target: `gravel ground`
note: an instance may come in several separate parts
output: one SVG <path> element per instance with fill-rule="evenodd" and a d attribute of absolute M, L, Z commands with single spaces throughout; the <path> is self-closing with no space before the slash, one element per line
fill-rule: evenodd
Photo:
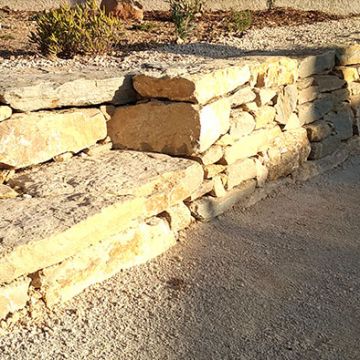
<path fill-rule="evenodd" d="M 225 58 L 249 55 L 273 55 L 299 53 L 343 44 L 360 43 L 360 17 L 318 23 L 310 25 L 275 27 L 249 30 L 242 38 L 227 36 L 214 43 L 198 43 L 177 45 L 173 44 L 158 46 L 146 51 L 135 51 L 114 56 L 51 61 L 43 58 L 21 56 L 10 59 L 0 59 L 0 71 L 32 69 L 45 72 L 50 71 L 61 71 L 92 70 L 102 68 L 114 68 L 125 71 L 136 71 L 149 64 L 164 63 L 169 65 L 186 66 L 214 58 Z"/>
<path fill-rule="evenodd" d="M 177 246 L 164 255 L 145 265 L 119 274 L 106 282 L 96 285 L 46 317 L 42 324 L 31 322 L 0 338 L 0 358 L 4 360 L 69 359 L 235 359 L 247 360 L 264 359 L 360 360 L 360 222 L 360 155 L 350 159 L 340 167 L 307 183 L 283 188 L 276 195 L 261 202 L 246 211 L 235 208 L 211 223 L 194 225 Z"/>

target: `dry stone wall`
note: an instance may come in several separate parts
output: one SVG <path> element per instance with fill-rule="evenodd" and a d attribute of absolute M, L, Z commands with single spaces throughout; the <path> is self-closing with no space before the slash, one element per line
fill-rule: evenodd
<path fill-rule="evenodd" d="M 19 82 L 7 80 L 0 85 L 0 319 L 9 322 L 17 311 L 32 312 L 44 305 L 50 307 L 73 297 L 90 285 L 103 280 L 126 268 L 142 263 L 162 253 L 175 244 L 179 232 L 196 220 L 207 221 L 219 215 L 239 201 L 247 207 L 290 178 L 306 179 L 320 168 L 326 169 L 346 159 L 343 149 L 348 140 L 359 135 L 360 111 L 360 46 L 353 46 L 303 57 L 270 57 L 206 62 L 188 71 L 174 68 L 147 72 L 133 76 L 74 74 L 69 78 L 56 76 L 23 79 Z"/>

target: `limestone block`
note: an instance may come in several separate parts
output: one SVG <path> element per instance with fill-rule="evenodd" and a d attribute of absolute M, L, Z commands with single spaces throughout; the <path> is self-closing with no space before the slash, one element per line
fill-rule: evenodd
<path fill-rule="evenodd" d="M 166 219 L 170 226 L 170 229 L 176 234 L 180 231 L 190 226 L 191 222 L 191 213 L 188 207 L 182 202 L 179 202 L 181 203 L 175 205 L 168 209 L 159 216 L 162 217 Z"/>
<path fill-rule="evenodd" d="M 309 160 L 315 160 L 320 159 L 331 154 L 337 150 L 341 145 L 341 141 L 339 137 L 335 136 L 330 136 L 320 142 L 315 142 L 311 143 L 311 152 L 309 156 Z"/>
<path fill-rule="evenodd" d="M 350 93 L 349 89 L 345 88 L 341 89 L 339 89 L 331 92 L 331 94 L 333 101 L 335 105 L 339 103 L 341 103 L 345 101 L 349 101 L 350 97 Z"/>
<path fill-rule="evenodd" d="M 229 146 L 224 149 L 224 155 L 220 163 L 231 165 L 238 160 L 247 158 L 255 155 L 262 150 L 266 150 L 269 145 L 276 137 L 281 135 L 281 130 L 278 126 L 274 126 L 276 127 L 256 130 L 251 134 L 242 138 L 238 141 L 232 146 Z"/>
<path fill-rule="evenodd" d="M 0 105 L 0 122 L 5 120 L 11 117 L 12 113 L 12 109 L 8 106 L 2 105 Z"/>
<path fill-rule="evenodd" d="M 306 77 L 308 78 L 298 79 L 298 81 L 296 83 L 298 90 L 303 90 L 309 87 L 313 86 L 314 80 L 314 78 L 312 77 Z"/>
<path fill-rule="evenodd" d="M 341 48 L 340 47 L 337 51 L 337 61 L 339 65 L 351 65 L 360 64 L 360 45 L 351 45 L 353 46 L 348 46 Z"/>
<path fill-rule="evenodd" d="M 214 185 L 213 189 L 210 193 L 211 196 L 218 197 L 224 197 L 226 194 L 225 186 L 223 185 L 227 183 L 226 175 L 222 174 L 215 176 L 213 180 L 214 180 Z"/>
<path fill-rule="evenodd" d="M 132 106 L 121 107 L 116 110 L 112 118 L 107 122 L 108 128 L 108 133 L 113 143 L 114 148 L 124 148 L 142 151 L 151 151 L 165 153 L 171 155 L 185 155 L 190 156 L 204 152 L 212 146 L 220 136 L 229 130 L 230 122 L 230 104 L 228 99 L 221 99 L 203 107 L 188 103 L 171 103 L 154 101 L 143 104 Z"/>
<path fill-rule="evenodd" d="M 5 319 L 8 315 L 17 311 L 25 307 L 28 300 L 29 300 L 28 291 L 29 286 L 31 279 L 29 278 L 21 278 L 11 283 L 6 285 L 0 286 L 0 320 Z"/>
<path fill-rule="evenodd" d="M 113 72 L 95 71 L 87 73 L 84 72 L 44 74 L 37 75 L 31 74 L 21 74 L 21 76 L 15 72 L 11 72 L 9 76 L 4 76 L 0 85 L 0 99 L 14 109 L 23 112 L 33 111 L 43 109 L 51 109 L 67 107 L 90 106 L 107 103 L 111 103 L 117 105 L 130 103 L 136 101 L 136 94 L 132 86 L 131 76 L 113 73 Z"/>
<path fill-rule="evenodd" d="M 258 106 L 263 106 L 269 104 L 272 100 L 277 94 L 277 92 L 273 89 L 264 88 L 262 89 L 257 89 L 257 102 Z"/>
<path fill-rule="evenodd" d="M 189 197 L 185 199 L 185 202 L 188 203 L 193 201 L 204 196 L 204 195 L 208 194 L 213 190 L 214 186 L 214 179 L 210 179 L 208 180 L 204 180 L 203 182 L 198 189 L 195 190 Z"/>
<path fill-rule="evenodd" d="M 350 83 L 356 81 L 360 79 L 360 76 L 357 68 L 355 67 L 341 67 L 337 69 L 341 74 L 344 80 L 348 83 Z"/>
<path fill-rule="evenodd" d="M 2 184 L 10 180 L 13 176 L 15 172 L 14 170 L 0 170 L 0 184 Z"/>
<path fill-rule="evenodd" d="M 311 86 L 309 87 L 304 89 L 300 91 L 299 92 L 298 102 L 300 105 L 314 100 L 318 97 L 320 91 L 319 90 L 318 86 Z"/>
<path fill-rule="evenodd" d="M 307 133 L 309 141 L 314 142 L 318 142 L 323 140 L 329 136 L 330 136 L 332 132 L 332 128 L 331 127 L 326 121 L 322 120 L 313 123 L 305 126 L 305 128 L 307 131 Z"/>
<path fill-rule="evenodd" d="M 296 129 L 298 130 L 287 131 L 277 138 L 274 143 L 267 152 L 265 163 L 269 171 L 267 180 L 272 181 L 284 176 L 286 176 L 294 172 L 303 163 L 307 160 L 310 152 L 310 147 L 306 131 L 305 129 Z"/>
<path fill-rule="evenodd" d="M 255 129 L 258 129 L 263 128 L 268 125 L 274 122 L 274 120 L 276 115 L 276 111 L 274 107 L 272 106 L 265 105 L 265 106 L 260 107 L 255 111 L 253 113 L 254 118 L 255 116 L 255 121 L 256 125 Z"/>
<path fill-rule="evenodd" d="M 320 98 L 310 103 L 306 103 L 298 106 L 298 113 L 301 124 L 308 124 L 320 119 L 325 115 L 332 110 L 334 104 L 331 96 L 325 96 L 327 97 Z"/>
<path fill-rule="evenodd" d="M 292 113 L 289 118 L 287 123 L 284 128 L 285 131 L 290 130 L 296 129 L 301 127 L 302 125 L 298 116 L 296 113 Z"/>
<path fill-rule="evenodd" d="M 2 240 L 0 252 L 0 283 L 9 282 L 22 275 L 32 273 L 58 263 L 101 241 L 119 233 L 129 227 L 134 220 L 141 220 L 158 214 L 187 198 L 199 188 L 203 181 L 203 171 L 201 165 L 195 161 L 170 157 L 166 155 L 124 151 L 113 151 L 89 158 L 76 157 L 68 163 L 53 163 L 19 173 L 11 179 L 11 184 L 22 189 L 24 193 L 31 195 L 31 198 L 20 198 L 0 201 L 0 236 Z"/>
<path fill-rule="evenodd" d="M 206 179 L 210 179 L 214 177 L 218 174 L 224 171 L 226 167 L 225 165 L 217 164 L 211 164 L 204 167 L 204 174 Z"/>
<path fill-rule="evenodd" d="M 51 159 L 55 156 L 67 152 L 71 152 L 75 153 L 96 143 L 97 141 L 106 137 L 106 125 L 105 118 L 98 109 L 73 109 L 56 112 L 38 112 L 26 114 L 15 114 L 8 120 L 0 122 L 0 168 L 5 167 L 22 168 L 47 161 Z"/>
<path fill-rule="evenodd" d="M 15 190 L 8 186 L 0 183 L 0 200 L 5 199 L 11 199 L 15 198 L 19 195 Z"/>
<path fill-rule="evenodd" d="M 254 118 L 250 113 L 235 109 L 237 110 L 231 110 L 230 127 L 229 134 L 233 139 L 237 140 L 244 136 L 248 135 L 254 130 L 256 126 L 256 122 Z"/>
<path fill-rule="evenodd" d="M 94 245 L 83 250 L 59 264 L 46 268 L 39 272 L 37 282 L 42 293 L 47 306 L 51 307 L 59 302 L 65 302 L 78 294 L 91 285 L 105 280 L 122 270 L 144 263 L 161 254 L 176 244 L 175 236 L 165 219 L 153 218 L 146 223 L 142 223 L 123 232 L 114 235 Z"/>
<path fill-rule="evenodd" d="M 346 84 L 346 82 L 338 77 L 333 75 L 317 75 L 315 76 L 314 77 L 314 82 L 313 84 L 317 86 L 320 93 L 321 92 L 328 92 L 340 89 Z"/>
<path fill-rule="evenodd" d="M 336 132 L 337 136 L 342 140 L 347 140 L 353 136 L 353 123 L 354 115 L 352 112 L 349 104 L 345 104 L 335 112 L 331 112 L 323 118 L 328 122 L 332 124 Z"/>
<path fill-rule="evenodd" d="M 190 204 L 190 209 L 194 217 L 199 220 L 204 221 L 208 221 L 215 217 L 220 215 L 234 206 L 238 202 L 244 199 L 249 196 L 255 191 L 256 185 L 256 180 L 248 180 L 232 190 L 228 192 L 225 196 L 221 197 L 212 197 L 208 196 L 199 199 Z"/>
<path fill-rule="evenodd" d="M 223 154 L 223 150 L 222 146 L 218 145 L 212 145 L 210 148 L 203 153 L 195 156 L 194 159 L 198 160 L 201 164 L 206 165 L 208 165 L 213 164 L 217 162 L 222 158 Z"/>
<path fill-rule="evenodd" d="M 275 120 L 281 124 L 287 124 L 291 115 L 295 111 L 297 104 L 298 94 L 297 85 L 288 85 L 284 89 L 278 96 L 277 102 L 275 106 L 276 112 L 276 116 Z"/>
<path fill-rule="evenodd" d="M 253 90 L 250 86 L 245 86 L 236 91 L 235 93 L 230 96 L 231 108 L 236 108 L 242 105 L 255 100 L 256 96 L 255 92 Z"/>
<path fill-rule="evenodd" d="M 230 190 L 236 186 L 247 180 L 253 179 L 257 177 L 257 168 L 256 163 L 254 159 L 246 159 L 244 160 L 240 160 L 230 165 L 226 168 L 225 173 L 227 177 L 226 190 Z"/>
<path fill-rule="evenodd" d="M 265 184 L 268 178 L 269 172 L 269 171 L 267 167 L 264 163 L 264 162 L 257 158 L 255 158 L 256 172 L 257 187 L 261 187 L 265 186 Z"/>
<path fill-rule="evenodd" d="M 250 80 L 250 71 L 247 65 L 239 65 L 223 62 L 218 69 L 199 69 L 195 74 L 163 75 L 162 74 L 148 75 L 143 74 L 133 77 L 133 84 L 137 92 L 142 96 L 146 98 L 154 98 L 167 99 L 177 101 L 183 101 L 195 103 L 204 104 L 215 98 L 223 96 L 233 91 L 243 85 Z"/>
<path fill-rule="evenodd" d="M 331 50 L 320 54 L 309 56 L 303 59 L 300 64 L 299 69 L 299 78 L 306 78 L 312 75 L 316 74 L 320 74 L 332 69 L 335 65 L 335 51 Z"/>
<path fill-rule="evenodd" d="M 348 87 L 349 87 L 349 89 L 351 96 L 353 96 L 360 95 L 360 82 L 353 82 L 351 83 L 350 83 Z"/>

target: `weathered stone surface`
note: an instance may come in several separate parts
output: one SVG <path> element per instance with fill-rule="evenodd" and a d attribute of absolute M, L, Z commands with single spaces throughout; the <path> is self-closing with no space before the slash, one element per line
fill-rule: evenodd
<path fill-rule="evenodd" d="M 67 301 L 91 285 L 109 278 L 121 270 L 129 268 L 143 263 L 161 254 L 177 243 L 174 234 L 170 229 L 169 225 L 165 219 L 153 218 L 146 222 L 118 234 L 116 234 L 94 245 L 83 250 L 59 264 L 46 268 L 39 272 L 37 282 L 43 295 L 46 304 L 50 307 L 59 302 Z"/>
<path fill-rule="evenodd" d="M 267 180 L 269 172 L 267 167 L 264 163 L 263 159 L 260 160 L 260 159 L 255 158 L 256 172 L 257 187 L 264 187 Z"/>
<path fill-rule="evenodd" d="M 107 152 L 111 151 L 113 144 L 110 142 L 107 143 L 99 144 L 94 145 L 87 149 L 84 149 L 84 153 L 89 156 L 96 156 L 94 155 L 109 153 Z"/>
<path fill-rule="evenodd" d="M 223 62 L 218 65 L 214 64 L 213 68 L 198 69 L 195 74 L 168 75 L 156 74 L 154 76 L 148 75 L 138 75 L 134 77 L 133 83 L 136 90 L 142 96 L 146 98 L 158 98 L 179 101 L 187 101 L 195 103 L 204 104 L 208 103 L 211 99 L 219 97 L 229 93 L 233 91 L 250 80 L 250 73 L 249 66 L 240 64 L 238 65 L 227 62 Z M 214 67 L 219 66 L 219 68 Z"/>
<path fill-rule="evenodd" d="M 345 101 L 349 101 L 350 97 L 350 93 L 349 89 L 345 88 L 337 90 L 336 90 L 332 92 L 331 93 L 332 98 L 335 105 L 339 103 L 341 103 Z"/>
<path fill-rule="evenodd" d="M 232 164 L 238 160 L 247 158 L 255 155 L 262 150 L 266 150 L 269 145 L 277 136 L 281 135 L 281 129 L 277 126 L 273 128 L 261 129 L 255 131 L 251 134 L 242 138 L 238 141 L 232 146 L 229 146 L 224 149 L 224 155 L 220 163 L 227 164 Z"/>
<path fill-rule="evenodd" d="M 295 111 L 297 104 L 298 94 L 297 85 L 288 85 L 284 89 L 278 96 L 277 102 L 275 106 L 276 112 L 276 116 L 275 120 L 281 124 L 287 124 L 291 115 Z"/>
<path fill-rule="evenodd" d="M 89 73 L 64 73 L 32 75 L 22 74 L 20 78 L 16 73 L 3 78 L 0 84 L 0 102 L 10 105 L 13 109 L 24 112 L 42 109 L 51 109 L 64 107 L 81 106 L 88 106 L 106 103 L 112 103 L 117 105 L 130 103 L 136 101 L 136 94 L 132 87 L 131 77 L 127 75 L 109 73 L 97 71 Z"/>
<path fill-rule="evenodd" d="M 230 102 L 226 99 L 221 99 L 203 107 L 187 103 L 169 103 L 154 101 L 148 103 L 132 106 L 121 107 L 117 109 L 110 121 L 108 121 L 108 133 L 113 143 L 114 148 L 124 148 L 143 151 L 152 151 L 164 153 L 172 155 L 195 155 L 203 152 L 210 148 L 220 136 L 228 131 L 230 124 Z"/>
<path fill-rule="evenodd" d="M 78 157 L 67 163 L 54 163 L 27 171 L 14 177 L 11 181 L 14 186 L 18 186 L 33 198 L 20 198 L 0 202 L 0 274 L 0 283 L 9 282 L 24 274 L 28 274 L 60 262 L 86 248 L 123 231 L 135 219 L 143 219 L 160 213 L 188 197 L 199 188 L 203 180 L 203 171 L 201 165 L 195 161 L 168 157 L 164 155 L 122 151 L 113 151 L 107 154 L 86 158 Z"/>
<path fill-rule="evenodd" d="M 13 199 L 15 198 L 19 195 L 15 190 L 10 187 L 6 185 L 4 185 L 0 183 L 0 200 L 3 199 Z"/>
<path fill-rule="evenodd" d="M 144 12 L 143 7 L 140 3 L 134 0 L 102 0 L 100 7 L 104 10 L 107 15 L 113 16 L 123 20 L 143 20 L 144 16 Z"/>
<path fill-rule="evenodd" d="M 299 69 L 299 78 L 305 78 L 315 74 L 320 74 L 327 71 L 332 69 L 335 65 L 335 51 L 331 50 L 321 54 L 309 56 L 303 59 L 300 64 Z"/>
<path fill-rule="evenodd" d="M 255 100 L 256 96 L 255 92 L 254 92 L 250 86 L 246 86 L 242 88 L 241 88 L 234 93 L 230 97 L 231 106 L 232 108 L 236 108 L 242 105 Z"/>
<path fill-rule="evenodd" d="M 348 46 L 341 48 L 340 47 L 337 51 L 337 61 L 339 65 L 349 65 L 360 64 L 360 45 L 354 45 L 352 46 Z"/>
<path fill-rule="evenodd" d="M 28 292 L 29 285 L 31 280 L 30 278 L 23 278 L 15 281 L 7 285 L 0 286 L 0 320 L 5 318 L 11 313 L 13 313 L 25 307 L 26 304 L 29 299 Z"/>
<path fill-rule="evenodd" d="M 316 86 L 311 86 L 309 87 L 304 89 L 300 91 L 299 92 L 298 102 L 300 105 L 314 100 L 318 97 L 319 93 L 320 92 L 318 87 Z"/>
<path fill-rule="evenodd" d="M 0 170 L 0 184 L 2 184 L 10 180 L 13 176 L 15 172 L 14 170 Z"/>
<path fill-rule="evenodd" d="M 332 110 L 334 104 L 331 96 L 325 96 L 327 97 L 320 98 L 311 103 L 306 103 L 298 106 L 298 113 L 301 124 L 308 124 L 320 119 L 325 115 Z"/>
<path fill-rule="evenodd" d="M 74 154 L 71 152 L 67 152 L 59 155 L 54 156 L 53 159 L 56 162 L 66 162 L 72 159 Z"/>
<path fill-rule="evenodd" d="M 357 96 L 351 96 L 350 99 L 350 103 L 351 107 L 353 110 L 355 117 L 360 117 L 360 95 L 355 95 Z"/>
<path fill-rule="evenodd" d="M 287 131 L 282 134 L 282 136 L 278 137 L 274 143 L 267 152 L 266 165 L 269 171 L 268 176 L 268 180 L 272 181 L 284 176 L 286 176 L 292 173 L 303 163 L 307 160 L 310 152 L 310 147 L 306 131 L 305 129 L 296 129 L 298 130 Z"/>
<path fill-rule="evenodd" d="M 299 79 L 298 80 L 296 83 L 298 90 L 303 90 L 309 87 L 313 86 L 314 80 L 314 78 L 312 77 L 307 77 L 309 78 Z"/>
<path fill-rule="evenodd" d="M 247 180 L 253 179 L 257 177 L 257 170 L 256 163 L 254 159 L 246 159 L 244 160 L 240 160 L 232 164 L 227 167 L 225 173 L 227 177 L 226 190 L 230 190 L 236 186 Z"/>
<path fill-rule="evenodd" d="M 193 201 L 205 195 L 210 193 L 213 189 L 214 185 L 214 180 L 212 179 L 208 179 L 210 180 L 204 180 L 198 189 L 193 192 L 189 197 L 185 199 L 185 202 L 188 203 Z"/>
<path fill-rule="evenodd" d="M 0 105 L 0 122 L 5 120 L 11 117 L 12 113 L 12 109 L 8 106 L 4 105 Z"/>
<path fill-rule="evenodd" d="M 170 228 L 175 234 L 175 235 L 180 231 L 190 226 L 192 220 L 191 213 L 188 207 L 182 202 L 179 202 L 181 203 L 175 205 L 168 209 L 159 216 L 162 217 L 166 219 L 170 226 Z"/>
<path fill-rule="evenodd" d="M 213 180 L 214 180 L 214 184 L 213 189 L 210 194 L 211 196 L 218 197 L 222 197 L 226 195 L 226 192 L 224 184 L 227 182 L 226 175 L 222 174 L 215 176 Z"/>
<path fill-rule="evenodd" d="M 325 121 L 321 120 L 305 126 L 305 128 L 307 131 L 307 133 L 309 141 L 314 142 L 322 141 L 326 138 L 331 135 L 332 131 L 332 129 L 330 125 Z"/>
<path fill-rule="evenodd" d="M 347 140 L 353 136 L 353 122 L 354 116 L 352 112 L 349 104 L 344 104 L 342 108 L 335 112 L 331 112 L 323 118 L 328 122 L 332 124 L 335 129 L 337 136 L 342 140 Z"/>
<path fill-rule="evenodd" d="M 194 159 L 199 161 L 204 165 L 208 165 L 213 164 L 217 162 L 222 158 L 223 154 L 223 148 L 219 145 L 212 145 L 210 148 L 203 153 L 195 156 Z"/>
<path fill-rule="evenodd" d="M 288 130 L 296 129 L 302 126 L 302 125 L 298 116 L 296 113 L 292 113 L 289 118 L 287 123 L 284 128 L 285 131 Z"/>
<path fill-rule="evenodd" d="M 276 115 L 276 111 L 274 107 L 266 105 L 261 107 L 260 107 L 255 111 L 253 113 L 254 118 L 255 116 L 256 129 L 258 129 L 263 128 L 269 124 L 273 123 Z"/>
<path fill-rule="evenodd" d="M 343 80 L 338 77 L 333 75 L 317 75 L 315 76 L 314 77 L 314 82 L 313 84 L 317 86 L 320 93 L 321 92 L 328 92 L 336 90 L 342 88 L 347 83 Z"/>
<path fill-rule="evenodd" d="M 0 123 L 0 168 L 5 167 L 22 168 L 47 161 L 51 159 L 55 156 L 67 152 L 78 152 L 96 143 L 97 141 L 106 137 L 106 125 L 105 118 L 98 109 L 73 109 L 56 112 L 38 112 L 26 114 L 15 114 L 10 119 Z"/>
<path fill-rule="evenodd" d="M 315 142 L 311 143 L 311 152 L 309 156 L 310 161 L 311 160 L 315 160 L 320 159 L 331 154 L 341 146 L 341 141 L 339 137 L 335 136 L 330 136 L 320 142 Z"/>
<path fill-rule="evenodd" d="M 360 95 L 360 82 L 354 82 L 350 83 L 348 87 L 349 87 L 350 94 L 353 96 Z"/>
<path fill-rule="evenodd" d="M 210 179 L 212 178 L 218 174 L 224 171 L 226 167 L 224 166 L 226 165 L 216 164 L 211 164 L 204 167 L 204 169 L 205 179 Z"/>
<path fill-rule="evenodd" d="M 199 220 L 204 221 L 208 221 L 215 217 L 220 215 L 229 209 L 241 200 L 252 194 L 255 190 L 256 186 L 256 180 L 248 180 L 232 190 L 228 192 L 225 196 L 216 198 L 207 196 L 197 200 L 190 204 L 190 209 L 194 217 Z"/>
<path fill-rule="evenodd" d="M 360 79 L 360 76 L 357 68 L 355 67 L 341 67 L 337 69 L 341 74 L 344 80 L 348 83 L 350 83 L 356 81 Z"/>
<path fill-rule="evenodd" d="M 272 100 L 277 94 L 277 92 L 273 89 L 264 88 L 262 89 L 258 89 L 257 92 L 257 102 L 258 106 L 263 106 L 269 104 Z"/>
<path fill-rule="evenodd" d="M 242 111 L 243 110 L 233 110 L 231 111 L 230 126 L 229 135 L 235 140 L 239 139 L 244 136 L 248 135 L 254 130 L 256 126 L 256 122 L 254 118 L 250 113 Z"/>

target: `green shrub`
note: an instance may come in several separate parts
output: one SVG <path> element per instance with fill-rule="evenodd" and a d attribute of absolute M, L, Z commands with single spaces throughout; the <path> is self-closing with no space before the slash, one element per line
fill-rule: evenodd
<path fill-rule="evenodd" d="M 203 7 L 205 0 L 168 0 L 170 5 L 171 17 L 174 24 L 175 24 L 177 36 L 181 38 L 181 39 L 185 39 L 192 31 L 194 29 L 196 16 L 202 12 Z"/>
<path fill-rule="evenodd" d="M 228 24 L 228 30 L 231 32 L 241 33 L 250 28 L 252 24 L 252 15 L 251 11 L 247 10 L 245 11 L 232 11 L 230 15 L 230 18 Z"/>
<path fill-rule="evenodd" d="M 79 4 L 72 7 L 65 5 L 57 9 L 45 12 L 36 17 L 36 30 L 30 34 L 30 41 L 37 45 L 42 54 L 46 56 L 57 56 L 65 58 L 71 58 L 77 54 L 82 55 L 104 54 L 108 52 L 119 38 L 121 24 L 118 19 L 106 15 L 104 11 L 99 9 L 96 0 L 86 0 L 85 4 Z"/>

